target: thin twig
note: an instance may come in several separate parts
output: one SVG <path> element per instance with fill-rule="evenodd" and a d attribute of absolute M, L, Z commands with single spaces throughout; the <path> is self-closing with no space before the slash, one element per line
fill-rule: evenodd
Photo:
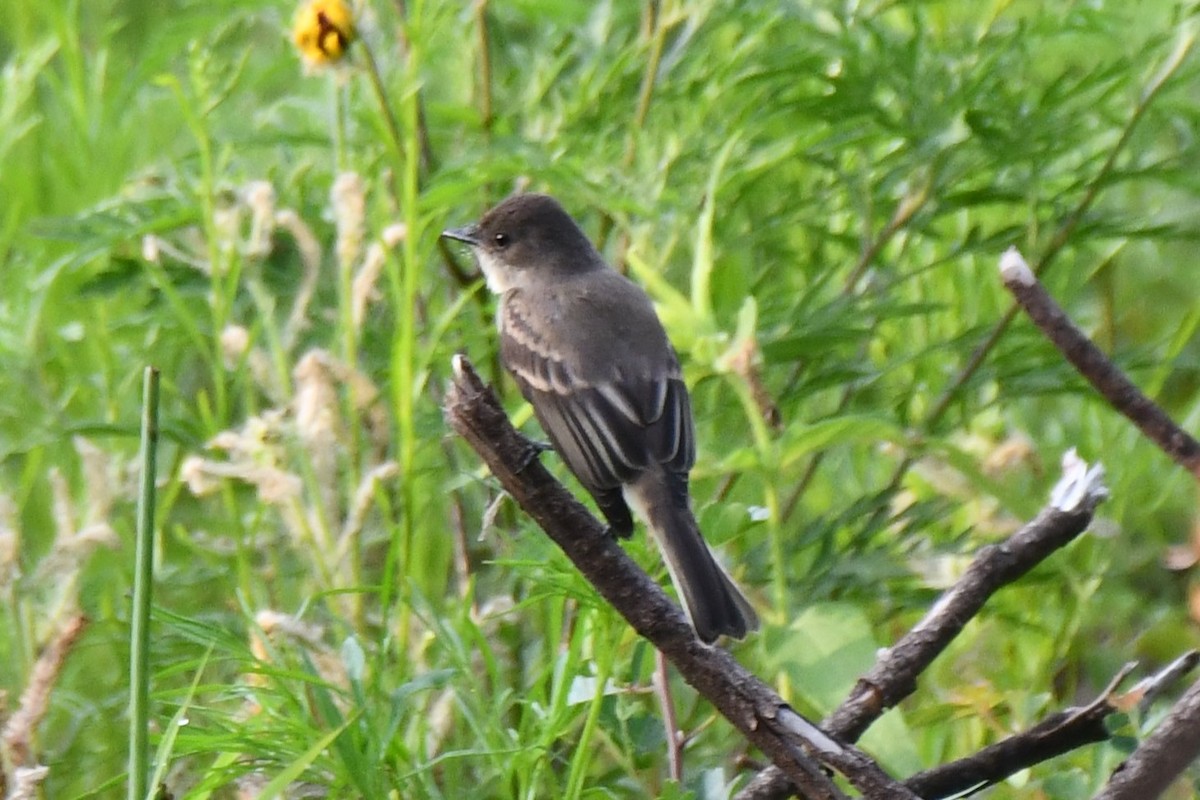
<path fill-rule="evenodd" d="M 906 193 L 897 205 L 891 218 L 882 231 L 864 248 L 859 260 L 845 281 L 843 295 L 847 296 L 852 293 L 863 275 L 873 263 L 883 249 L 913 218 L 928 202 L 931 195 L 932 181 L 924 178 L 917 188 Z"/>
<path fill-rule="evenodd" d="M 791 493 L 783 504 L 780 517 L 782 523 L 787 523 L 796 509 L 828 453 L 828 449 L 821 449 L 813 454 Z M 850 382 L 844 388 L 841 396 L 832 416 L 839 416 L 847 410 L 859 385 L 858 382 Z"/>
<path fill-rule="evenodd" d="M 422 171 L 426 175 L 434 170 L 436 165 L 425 115 L 423 98 L 419 90 L 416 90 L 416 123 Z M 412 48 L 408 33 L 408 27 L 410 23 L 406 0 L 393 0 L 400 22 L 398 41 L 401 56 L 404 60 L 409 61 Z"/>
<path fill-rule="evenodd" d="M 363 53 L 368 77 L 384 120 L 391 146 L 397 159 L 404 159 L 404 142 L 399 124 L 389 102 L 386 90 L 378 64 L 371 49 L 366 42 L 361 42 L 361 49 Z"/>
<path fill-rule="evenodd" d="M 905 194 L 899 201 L 889 221 L 878 235 L 865 244 L 859 259 L 843 284 L 841 297 L 849 297 L 854 294 L 861 278 L 892 239 L 902 231 L 921 209 L 927 205 L 931 197 L 933 180 L 927 177 L 919 183 L 918 188 Z M 780 516 L 781 523 L 786 523 L 792 516 L 828 453 L 827 449 L 820 449 L 811 456 L 800 478 L 783 504 Z M 846 384 L 833 415 L 844 412 L 862 385 L 862 381 L 851 381 Z M 803 362 L 793 370 L 786 387 L 781 394 L 785 396 L 793 392 L 806 366 Z M 881 321 L 877 315 L 869 319 L 868 332 L 873 331 Z M 859 358 L 866 358 L 866 340 L 860 348 Z"/>
<path fill-rule="evenodd" d="M 661 651 L 655 650 L 655 669 L 653 677 L 654 689 L 662 710 L 664 727 L 666 734 L 669 777 L 673 780 L 681 783 L 683 779 L 682 750 L 683 740 L 679 729 L 674 700 L 670 690 L 668 662 Z"/>
<path fill-rule="evenodd" d="M 1149 677 L 1140 682 L 1127 694 L 1136 700 L 1139 711 L 1145 713 L 1153 702 L 1157 699 L 1168 689 L 1181 680 L 1183 676 L 1195 669 L 1200 662 L 1200 651 L 1191 650 L 1178 658 L 1157 674 Z"/>
<path fill-rule="evenodd" d="M 1017 250 L 1011 247 L 1001 259 L 1000 270 L 1005 285 L 1030 318 L 1076 369 L 1117 411 L 1129 419 L 1153 442 L 1178 464 L 1200 479 L 1200 443 L 1177 425 L 1161 407 L 1139 390 L 1133 382 L 1078 328 L 1037 279 Z"/>

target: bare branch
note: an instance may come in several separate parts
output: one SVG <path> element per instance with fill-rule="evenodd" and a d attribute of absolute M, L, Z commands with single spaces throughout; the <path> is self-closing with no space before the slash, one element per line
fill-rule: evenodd
<path fill-rule="evenodd" d="M 1039 282 L 1015 248 L 1010 248 L 1001 259 L 1000 270 L 1005 285 L 1032 320 L 1068 360 L 1116 410 L 1129 419 L 1170 457 L 1200 479 L 1200 443 L 1172 421 L 1160 407 L 1138 389 L 1133 383 L 1098 347 L 1085 336 Z"/>
<path fill-rule="evenodd" d="M 1153 702 L 1200 664 L 1200 651 L 1191 650 L 1178 658 L 1158 673 L 1141 681 L 1125 695 L 1136 701 L 1139 712 L 1145 713 Z"/>
<path fill-rule="evenodd" d="M 1071 452 L 1064 456 L 1064 476 L 1053 491 L 1051 502 L 1033 520 L 1002 543 L 983 548 L 962 577 L 896 645 L 882 652 L 873 667 L 859 680 L 849 696 L 822 724 L 823 728 L 844 741 L 856 741 L 879 716 L 915 691 L 917 678 L 946 647 L 998 589 L 1012 583 L 1085 530 L 1099 501 L 1106 496 L 1100 467 L 1089 468 Z M 785 797 L 792 791 L 781 773 L 771 767 L 758 776 L 738 795 L 739 800 L 759 800 Z"/>
<path fill-rule="evenodd" d="M 1028 730 L 985 748 L 970 756 L 914 775 L 905 781 L 906 786 L 923 798 L 941 798 L 956 797 L 998 782 L 1026 768 L 1087 745 L 1107 740 L 1110 735 L 1104 723 L 1107 717 L 1118 710 L 1111 701 L 1115 687 L 1132 671 L 1134 664 L 1124 667 L 1100 696 L 1086 707 L 1069 709 L 1053 714 Z"/>
<path fill-rule="evenodd" d="M 1088 476 L 1086 465 L 1082 465 L 1083 476 L 1067 476 L 1059 487 L 1077 485 L 1080 480 L 1090 487 L 1072 504 L 1052 502 L 1032 521 L 1002 543 L 982 549 L 959 581 L 938 600 L 922 620 L 893 647 L 883 653 L 869 672 L 859 680 L 851 695 L 824 723 L 827 729 L 848 740 L 855 741 L 879 715 L 915 691 L 917 678 L 949 644 L 997 590 L 1015 581 L 1084 531 L 1091 520 L 1094 507 L 1107 493 L 1098 482 L 1099 475 Z M 1079 464 L 1068 468 L 1080 472 Z"/>
<path fill-rule="evenodd" d="M 700 693 L 813 800 L 842 797 L 817 761 L 842 773 L 867 798 L 903 800 L 917 797 L 883 772 L 877 764 L 859 750 L 839 744 L 790 708 L 777 693 L 740 665 L 727 651 L 701 643 L 681 611 L 604 530 L 603 526 L 530 455 L 530 443 L 514 429 L 491 390 L 486 388 L 463 356 L 454 359 L 454 381 L 447 393 L 445 411 L 449 423 L 479 454 L 503 486 L 556 543 L 597 590 L 641 634 L 672 662 L 686 681 Z"/>
<path fill-rule="evenodd" d="M 1155 730 L 1115 772 L 1104 790 L 1097 794 L 1095 800 L 1151 800 L 1161 795 L 1170 785 L 1200 754 L 1200 680 L 1189 689 Z"/>
<path fill-rule="evenodd" d="M 1117 687 L 1136 667 L 1131 663 L 1122 668 L 1095 701 L 1083 708 L 1070 708 L 1052 715 L 1030 729 L 988 747 L 970 756 L 915 774 L 904 781 L 904 785 L 917 795 L 928 800 L 936 798 L 964 797 L 1030 767 L 1084 746 L 1109 739 L 1110 735 L 1105 721 L 1111 714 L 1131 708 L 1135 704 L 1142 706 L 1144 697 L 1152 693 L 1159 694 L 1180 681 L 1200 660 L 1198 651 L 1190 651 L 1155 674 L 1141 681 L 1128 692 L 1117 694 Z M 786 782 L 772 776 L 774 769 L 764 770 L 739 794 L 739 798 L 781 797 L 792 791 Z M 1140 783 L 1127 797 L 1144 797 L 1139 792 L 1150 791 Z"/>

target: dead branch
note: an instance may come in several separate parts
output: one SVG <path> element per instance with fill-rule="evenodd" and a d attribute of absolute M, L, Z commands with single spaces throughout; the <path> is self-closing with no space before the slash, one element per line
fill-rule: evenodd
<path fill-rule="evenodd" d="M 859 680 L 851 695 L 823 724 L 844 739 L 855 741 L 879 715 L 915 691 L 917 678 L 979 612 L 990 597 L 1001 588 L 1016 581 L 1056 551 L 1070 542 L 1087 528 L 1097 503 L 1107 495 L 1099 481 L 1103 473 L 1089 468 L 1070 453 L 1064 460 L 1065 475 L 1049 505 L 1033 520 L 1002 543 L 983 548 L 960 580 L 938 600 L 922 620 L 894 646 L 882 654 L 869 672 Z M 1061 487 L 1072 482 L 1087 484 L 1079 493 L 1060 500 Z"/>
<path fill-rule="evenodd" d="M 894 646 L 882 652 L 873 667 L 859 680 L 848 698 L 821 724 L 824 729 L 844 741 L 855 741 L 888 708 L 893 707 L 915 691 L 918 677 L 961 631 L 997 590 L 1015 581 L 1082 533 L 1091 521 L 1095 506 L 1106 496 L 1100 467 L 1090 468 L 1070 451 L 1064 458 L 1064 476 L 1054 490 L 1050 502 L 1035 519 L 1001 543 L 983 548 L 960 580 L 939 599 L 921 621 Z M 780 771 L 768 767 L 739 793 L 738 800 L 761 800 L 786 797 L 793 791 Z"/>
<path fill-rule="evenodd" d="M 1116 687 L 1135 667 L 1128 663 L 1094 702 L 1082 708 L 1070 708 L 1051 715 L 1030 729 L 989 746 L 968 757 L 910 776 L 904 783 L 922 798 L 960 797 L 1000 781 L 1022 770 L 1084 746 L 1109 739 L 1104 720 L 1119 709 L 1112 702 Z"/>
<path fill-rule="evenodd" d="M 1170 785 L 1200 754 L 1200 680 L 1188 690 L 1151 734 L 1114 773 L 1105 789 L 1096 796 L 1095 800 L 1152 800 L 1162 794 Z"/>
<path fill-rule="evenodd" d="M 1152 400 L 1139 390 L 1136 386 L 1072 321 L 1063 309 L 1051 297 L 1015 248 L 1011 248 L 1001 257 L 1000 270 L 1004 284 L 1030 318 L 1076 369 L 1117 411 L 1129 419 L 1170 457 L 1200 479 L 1200 442 L 1183 430 Z"/>
<path fill-rule="evenodd" d="M 821 763 L 840 772 L 866 797 L 899 800 L 917 797 L 883 772 L 876 763 L 860 751 L 838 743 L 790 708 L 775 691 L 746 670 L 727 651 L 701 643 L 680 610 L 604 530 L 603 526 L 530 455 L 530 443 L 514 429 L 492 391 L 486 387 L 462 355 L 454 359 L 454 380 L 446 396 L 445 413 L 450 424 L 477 452 L 503 486 L 556 543 L 597 590 L 641 634 L 672 662 L 682 676 L 775 764 L 808 798 L 840 798 L 841 794 L 821 768 Z"/>

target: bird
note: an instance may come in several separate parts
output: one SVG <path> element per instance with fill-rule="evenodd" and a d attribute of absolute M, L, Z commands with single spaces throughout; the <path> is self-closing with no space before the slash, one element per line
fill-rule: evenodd
<path fill-rule="evenodd" d="M 497 318 L 501 362 L 511 375 L 561 459 L 589 493 L 608 522 L 608 532 L 621 539 L 633 535 L 633 511 L 648 528 L 661 551 L 684 610 L 700 640 L 712 644 L 723 634 L 740 640 L 759 626 L 756 610 L 709 550 L 692 511 L 688 483 L 697 456 L 690 398 L 676 353 L 646 291 L 607 264 L 584 232 L 557 200 L 547 194 L 517 193 L 500 202 L 473 224 L 443 231 L 443 237 L 465 243 L 473 253 L 490 290 L 498 296 Z"/>

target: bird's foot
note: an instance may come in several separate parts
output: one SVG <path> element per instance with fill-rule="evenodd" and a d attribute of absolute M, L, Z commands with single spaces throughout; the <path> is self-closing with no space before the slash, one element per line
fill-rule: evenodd
<path fill-rule="evenodd" d="M 525 450 L 521 455 L 516 470 L 518 473 L 523 471 L 531 465 L 538 457 L 542 453 L 553 449 L 552 445 L 548 443 L 535 440 L 524 437 Z"/>
<path fill-rule="evenodd" d="M 607 524 L 604 530 L 605 535 L 616 540 L 628 539 L 632 537 L 633 531 L 633 527 L 618 527 L 611 524 Z"/>

